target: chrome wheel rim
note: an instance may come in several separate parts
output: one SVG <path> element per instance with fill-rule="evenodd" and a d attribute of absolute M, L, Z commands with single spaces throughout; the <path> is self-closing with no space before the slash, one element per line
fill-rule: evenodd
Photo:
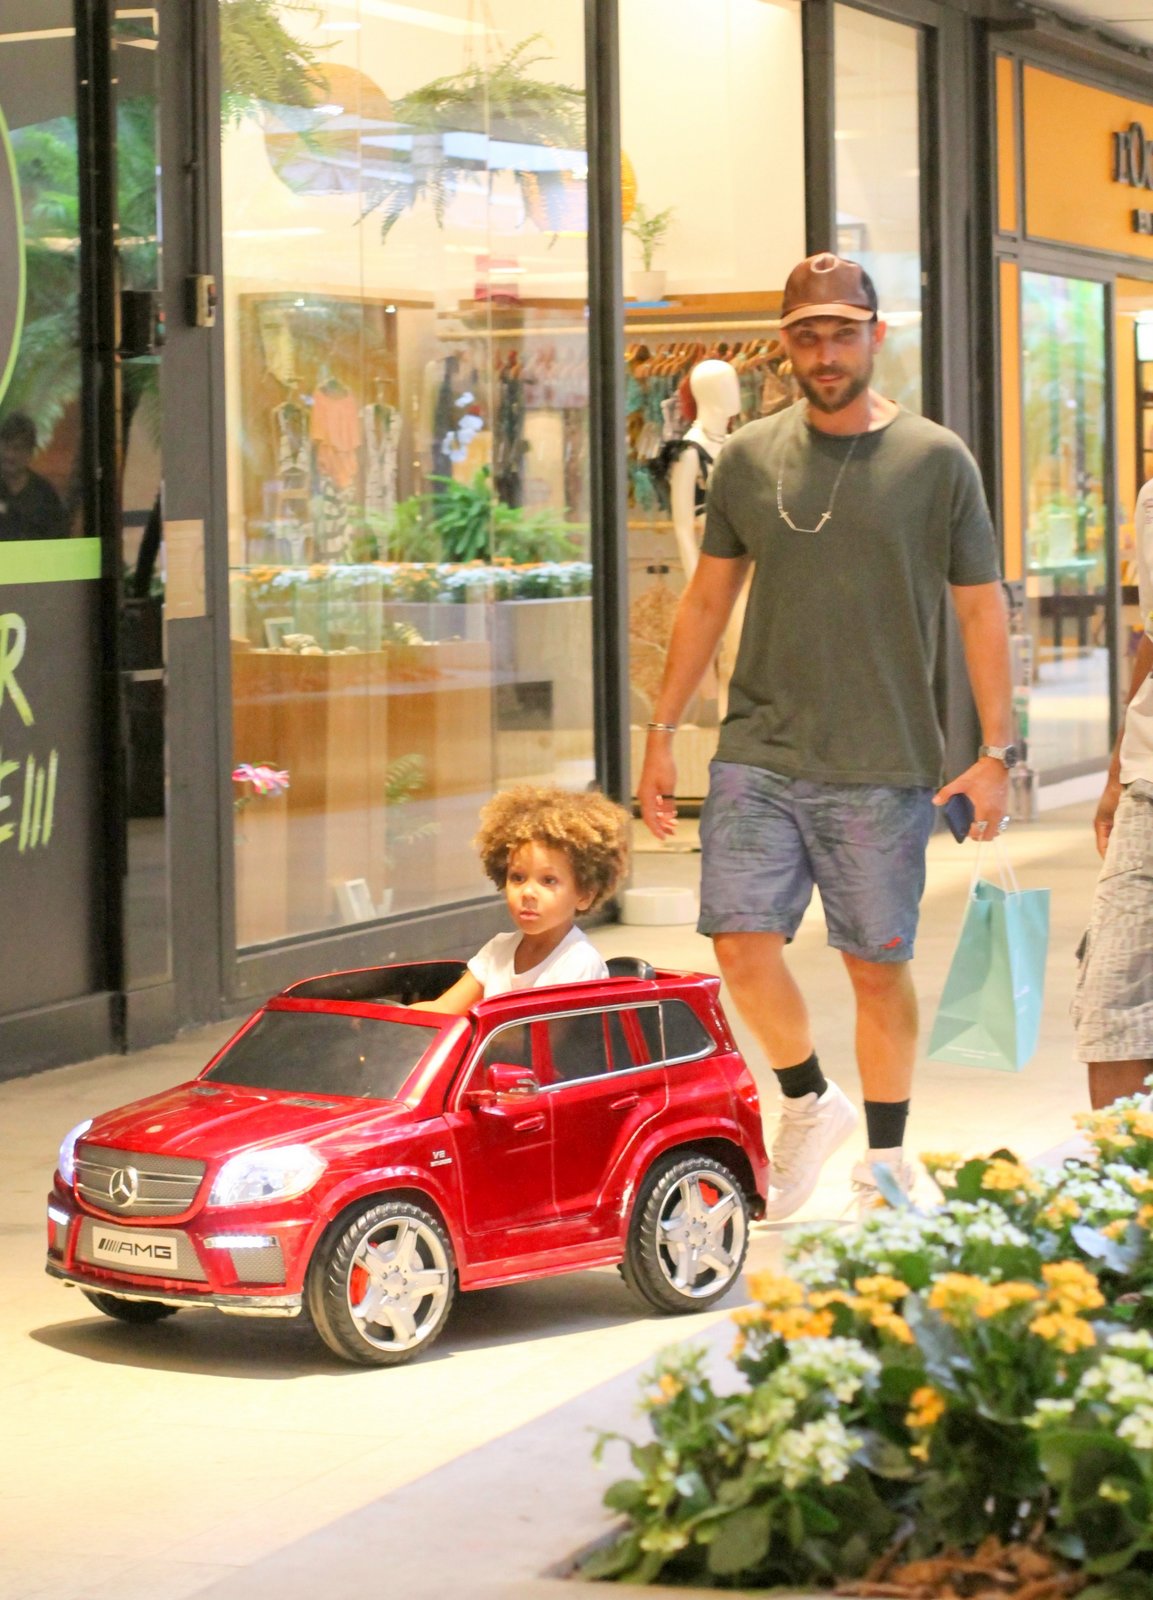
<path fill-rule="evenodd" d="M 657 1263 L 671 1289 L 688 1299 L 699 1299 L 716 1294 L 736 1278 L 743 1257 L 747 1233 L 747 1219 L 739 1191 L 724 1175 L 707 1168 L 686 1174 L 670 1190 L 661 1206 L 657 1234 Z"/>
<path fill-rule="evenodd" d="M 442 1318 L 451 1283 L 451 1271 L 446 1251 L 435 1230 L 413 1217 L 395 1216 L 374 1225 L 358 1243 L 349 1266 L 347 1285 L 348 1310 L 361 1337 L 371 1346 L 385 1352 L 401 1352 L 413 1349 L 430 1336 Z"/>

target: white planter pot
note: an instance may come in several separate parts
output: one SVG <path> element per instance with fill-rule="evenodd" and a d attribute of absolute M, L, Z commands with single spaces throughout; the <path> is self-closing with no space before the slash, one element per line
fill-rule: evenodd
<path fill-rule="evenodd" d="M 652 269 L 648 271 L 635 271 L 631 278 L 631 287 L 632 297 L 639 301 L 658 301 L 664 298 L 666 271 L 662 269 Z"/>

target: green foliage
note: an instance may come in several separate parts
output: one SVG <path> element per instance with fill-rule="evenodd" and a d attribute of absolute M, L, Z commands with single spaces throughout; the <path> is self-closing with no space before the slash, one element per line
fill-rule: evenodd
<path fill-rule="evenodd" d="M 297 11 L 319 17 L 322 8 L 310 0 L 221 0 L 220 17 L 222 84 L 222 117 L 225 125 L 238 125 L 247 117 L 258 115 L 264 103 L 305 108 L 314 106 L 326 85 L 316 52 L 294 36 L 281 19 L 281 13 Z"/>
<path fill-rule="evenodd" d="M 394 107 L 397 122 L 412 132 L 411 148 L 394 152 L 393 160 L 406 169 L 396 179 L 380 182 L 368 193 L 365 215 L 382 208 L 381 236 L 384 241 L 401 216 L 425 196 L 432 201 L 437 223 L 442 226 L 453 187 L 464 175 L 498 170 L 484 159 L 447 155 L 444 135 L 471 131 L 505 143 L 583 150 L 585 134 L 585 91 L 528 76 L 531 69 L 550 57 L 528 54 L 543 37 L 538 33 L 515 44 L 493 67 L 474 62 L 459 73 L 439 77 L 399 98 Z M 514 172 L 528 200 L 535 185 L 561 180 L 562 173 L 528 173 Z"/>
<path fill-rule="evenodd" d="M 669 207 L 655 213 L 649 213 L 642 203 L 638 202 L 630 219 L 624 226 L 624 230 L 634 236 L 641 246 L 643 271 L 651 271 L 654 254 L 663 243 L 675 212 L 675 207 Z"/>
<path fill-rule="evenodd" d="M 493 492 L 490 467 L 484 466 L 466 484 L 445 476 L 434 476 L 435 492 L 419 499 L 424 532 L 433 529 L 442 561 L 462 563 L 488 559 L 508 560 L 514 564 L 571 560 L 577 553 L 577 544 L 561 519 L 548 510 L 529 511 L 504 505 Z"/>
<path fill-rule="evenodd" d="M 432 820 L 406 828 L 392 817 L 392 811 L 408 802 L 426 788 L 428 782 L 424 757 L 417 753 L 411 753 L 395 758 L 385 771 L 383 801 L 389 812 L 388 848 L 385 859 L 391 864 L 395 861 L 396 851 L 439 834 L 439 824 Z"/>
<path fill-rule="evenodd" d="M 790 1275 L 749 1274 L 753 1306 L 737 1312 L 736 1386 L 718 1394 L 705 1372 L 703 1351 L 670 1352 L 644 1381 L 652 1440 L 628 1445 L 634 1474 L 612 1485 L 604 1501 L 625 1520 L 618 1537 L 591 1557 L 584 1575 L 634 1583 L 660 1581 L 718 1587 L 833 1586 L 864 1574 L 916 1585 L 935 1581 L 891 1569 L 895 1529 L 904 1561 L 943 1563 L 946 1554 L 990 1548 L 1041 1562 L 1058 1592 L 1075 1592 L 1077 1569 L 1094 1578 L 1091 1600 L 1153 1600 L 1153 1111 L 1135 1099 L 1082 1119 L 1094 1153 L 1053 1173 L 1037 1173 L 1004 1149 L 986 1157 L 926 1156 L 944 1199 L 928 1212 L 891 1205 L 850 1230 L 808 1230 L 790 1246 Z"/>

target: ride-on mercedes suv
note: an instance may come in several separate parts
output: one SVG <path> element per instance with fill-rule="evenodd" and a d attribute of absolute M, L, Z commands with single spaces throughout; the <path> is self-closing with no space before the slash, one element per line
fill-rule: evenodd
<path fill-rule="evenodd" d="M 768 1174 L 757 1092 L 721 1009 L 716 977 L 664 971 L 617 957 L 606 980 L 526 990 L 482 1001 L 459 1018 L 422 1010 L 420 1001 L 442 993 L 464 970 L 459 962 L 425 962 L 336 973 L 296 983 L 259 1009 L 195 1080 L 83 1122 L 64 1139 L 48 1208 L 48 1271 L 113 1318 L 147 1324 L 194 1305 L 257 1317 L 308 1314 L 330 1349 L 353 1363 L 397 1365 L 429 1346 L 443 1329 L 457 1292 L 617 1262 L 634 1293 L 663 1313 L 705 1309 L 732 1288 L 744 1261 L 750 1217 L 762 1212 Z"/>

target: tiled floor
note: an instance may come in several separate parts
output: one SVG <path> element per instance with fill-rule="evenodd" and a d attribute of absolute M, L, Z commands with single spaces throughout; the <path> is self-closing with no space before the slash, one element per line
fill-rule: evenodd
<path fill-rule="evenodd" d="M 674 1322 L 640 1315 L 612 1270 L 464 1296 L 450 1329 L 428 1361 L 392 1372 L 338 1367 L 296 1324 L 248 1322 L 188 1311 L 149 1330 L 111 1324 L 42 1274 L 44 1197 L 60 1135 L 81 1116 L 183 1079 L 198 1068 L 227 1029 L 219 1026 L 132 1058 L 107 1059 L 0 1085 L 0 1162 L 6 1197 L 0 1236 L 1 1429 L 1 1600 L 178 1600 L 197 1594 L 228 1600 L 363 1597 L 529 1594 L 533 1577 L 600 1526 L 588 1425 L 632 1427 L 633 1370 L 669 1341 L 703 1333 L 726 1344 L 723 1312 Z M 922 1063 L 918 1070 L 911 1148 L 980 1148 L 1007 1142 L 1031 1158 L 1068 1137 L 1070 1113 L 1084 1104 L 1083 1069 L 1074 1061 L 1067 1017 L 1075 949 L 1096 876 L 1088 805 L 1080 804 L 1009 835 L 1021 882 L 1053 889 L 1052 945 L 1041 1049 L 1024 1074 L 1004 1075 Z M 823 1062 L 855 1098 L 848 984 L 814 907 L 793 946 L 793 966 L 813 1005 Z M 973 856 L 946 836 L 934 839 L 916 971 L 925 1017 L 932 1016 L 956 933 Z M 594 932 L 603 952 L 641 954 L 658 963 L 711 970 L 712 946 L 691 929 L 612 926 Z M 639 883 L 694 886 L 699 864 L 688 827 L 680 850 L 638 852 Z M 837 1215 L 856 1148 L 847 1146 L 832 1162 L 804 1217 Z M 757 1232 L 751 1265 L 777 1258 L 780 1230 Z M 771 1075 L 749 1056 L 772 1106 Z"/>

